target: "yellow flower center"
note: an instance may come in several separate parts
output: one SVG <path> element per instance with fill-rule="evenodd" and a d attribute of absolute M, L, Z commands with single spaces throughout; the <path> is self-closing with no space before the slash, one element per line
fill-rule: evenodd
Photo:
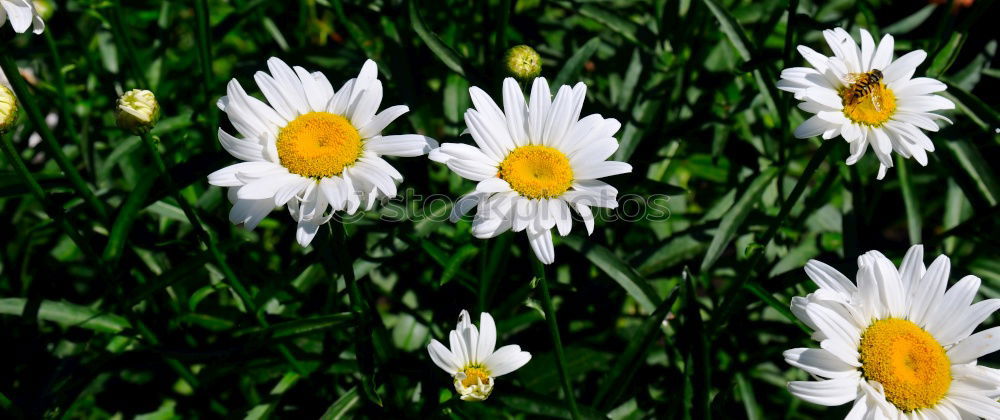
<path fill-rule="evenodd" d="M 561 151 L 547 146 L 530 145 L 517 147 L 499 164 L 499 177 L 509 183 L 513 189 L 521 195 L 530 198 L 547 198 L 559 196 L 571 187 L 573 179 L 573 172 L 568 159 Z"/>
<path fill-rule="evenodd" d="M 362 152 L 362 142 L 358 130 L 344 117 L 325 112 L 311 112 L 297 117 L 278 132 L 277 147 L 280 163 L 291 172 L 307 177 L 317 178 L 335 176 L 341 174 L 344 168 L 356 163 Z"/>
<path fill-rule="evenodd" d="M 896 109 L 895 94 L 881 82 L 864 88 L 857 82 L 842 89 L 840 94 L 844 101 L 844 115 L 853 122 L 871 126 L 880 126 L 891 118 Z"/>
<path fill-rule="evenodd" d="M 908 320 L 889 318 L 873 322 L 862 334 L 859 349 L 864 378 L 878 382 L 883 386 L 887 400 L 903 411 L 909 412 L 918 409 L 934 407 L 945 395 L 951 385 L 950 362 L 943 347 L 936 341 L 932 335 Z"/>
<path fill-rule="evenodd" d="M 468 387 L 479 384 L 480 382 L 484 384 L 488 382 L 489 372 L 485 368 L 474 366 L 469 366 L 464 371 L 466 378 L 461 382 L 464 387 Z"/>

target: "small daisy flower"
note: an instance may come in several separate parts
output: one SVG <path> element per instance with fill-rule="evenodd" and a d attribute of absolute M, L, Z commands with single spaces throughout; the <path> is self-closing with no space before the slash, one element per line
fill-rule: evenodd
<path fill-rule="evenodd" d="M 579 119 L 587 88 L 582 82 L 573 87 L 561 86 L 554 100 L 545 78 L 535 78 L 527 103 L 515 79 L 506 78 L 503 85 L 503 110 L 481 89 L 472 87 L 470 93 L 475 108 L 465 112 L 465 119 L 476 146 L 447 142 L 428 156 L 432 160 L 443 163 L 463 178 L 478 182 L 476 190 L 460 198 L 453 208 L 451 219 L 456 221 L 473 207 L 478 207 L 471 232 L 478 238 L 490 238 L 509 230 L 527 232 L 533 253 L 545 264 L 553 263 L 555 254 L 550 230 L 555 227 L 563 237 L 570 232 L 572 222 L 571 207 L 580 214 L 589 233 L 593 232 L 594 218 L 589 206 L 616 208 L 617 190 L 598 178 L 631 172 L 632 168 L 628 163 L 606 160 L 618 149 L 618 142 L 613 136 L 622 125 L 617 121 L 594 114 Z"/>
<path fill-rule="evenodd" d="M 936 120 L 952 121 L 931 111 L 954 109 L 954 104 L 950 100 L 932 93 L 946 90 L 946 84 L 928 77 L 912 78 L 916 69 L 928 56 L 923 50 L 912 51 L 893 61 L 894 38 L 888 34 L 883 37 L 877 47 L 872 36 L 864 29 L 860 30 L 861 48 L 844 29 L 825 30 L 823 34 L 834 56 L 829 58 L 805 46 L 798 46 L 798 50 L 812 67 L 796 67 L 783 70 L 777 88 L 794 93 L 795 98 L 802 101 L 798 108 L 815 115 L 796 128 L 794 134 L 798 139 L 821 135 L 825 140 L 840 136 L 850 143 L 851 154 L 847 160 L 847 165 L 853 165 L 863 156 L 870 144 L 880 163 L 878 179 L 882 179 L 887 169 L 894 165 L 890 154 L 894 151 L 906 158 L 912 157 L 926 167 L 927 153 L 935 150 L 933 143 L 922 130 L 935 132 L 939 130 Z"/>
<path fill-rule="evenodd" d="M 298 223 L 296 239 L 303 246 L 308 246 L 320 227 L 338 211 L 354 214 L 359 208 L 372 209 L 377 199 L 394 197 L 403 176 L 381 156 L 421 156 L 438 146 L 430 137 L 414 134 L 383 136 L 380 131 L 409 109 L 403 105 L 392 106 L 376 114 L 383 96 L 382 84 L 377 78 L 376 64 L 370 60 L 365 62 L 358 77 L 348 81 L 337 92 L 321 72 L 310 73 L 300 67 L 291 68 L 278 58 L 270 58 L 267 63 L 271 73 L 257 72 L 255 79 L 268 103 L 249 96 L 235 78 L 228 84 L 227 93 L 218 103 L 242 137 L 238 138 L 219 129 L 220 144 L 232 155 L 243 161 L 210 174 L 209 184 L 228 188 L 233 207 L 230 213 L 230 221 L 252 230 L 273 208 L 287 205 L 291 215 Z"/>
<path fill-rule="evenodd" d="M 815 331 L 813 338 L 820 342 L 820 348 L 797 348 L 784 352 L 786 362 L 809 373 L 817 380 L 789 382 L 788 389 L 795 396 L 816 404 L 831 406 L 854 402 L 848 418 L 955 419 L 973 417 L 1000 418 L 1000 370 L 977 365 L 978 358 L 1000 349 L 1000 326 L 972 334 L 979 325 L 1000 307 L 1000 299 L 990 299 L 972 304 L 981 282 L 976 276 L 966 276 L 947 290 L 950 259 L 942 254 L 928 267 L 924 266 L 922 245 L 911 247 L 898 269 L 882 253 L 871 251 L 859 257 L 856 283 L 826 264 L 811 259 L 805 267 L 806 273 L 820 288 L 807 296 L 792 298 L 791 311 Z"/>
<path fill-rule="evenodd" d="M 457 328 L 449 333 L 450 350 L 435 339 L 427 346 L 432 361 L 439 367 L 453 376 L 455 388 L 463 401 L 481 401 L 487 399 L 492 391 L 495 378 L 513 372 L 526 364 L 531 358 L 530 353 L 523 351 L 516 345 L 506 345 L 495 351 L 497 332 L 493 318 L 486 312 L 480 314 L 480 330 L 471 324 L 468 312 L 464 310 L 460 313 Z"/>
<path fill-rule="evenodd" d="M 25 33 L 30 26 L 34 34 L 40 34 L 44 32 L 45 23 L 31 0 L 0 0 L 0 27 L 9 19 L 14 30 L 18 33 Z"/>

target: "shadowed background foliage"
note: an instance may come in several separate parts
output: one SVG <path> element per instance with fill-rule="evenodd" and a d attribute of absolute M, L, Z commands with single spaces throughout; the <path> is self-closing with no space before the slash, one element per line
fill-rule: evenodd
<path fill-rule="evenodd" d="M 506 0 L 56 1 L 44 36 L 18 36 L 0 46 L 8 70 L 18 65 L 37 111 L 6 135 L 42 189 L 43 200 L 5 156 L 0 169 L 0 332 L 7 361 L 0 366 L 0 409 L 14 417 L 157 418 L 391 416 L 395 417 L 569 417 L 524 235 L 508 233 L 488 241 L 473 239 L 468 220 L 455 224 L 440 220 L 451 204 L 441 204 L 403 221 L 380 221 L 380 215 L 403 208 L 399 202 L 348 221 L 346 243 L 336 223 L 305 250 L 294 241 L 294 223 L 282 209 L 250 233 L 229 223 L 225 192 L 207 185 L 206 174 L 235 161 L 220 148 L 215 133 L 219 126 L 234 133 L 214 104 L 232 77 L 259 96 L 252 78 L 270 56 L 326 74 L 336 87 L 357 73 L 366 57 L 377 61 L 386 88 L 383 106 L 406 103 L 412 111 L 389 127 L 389 134 L 419 132 L 443 141 L 469 142 L 463 119 L 473 84 L 499 99 L 504 50 L 519 43 L 535 47 L 543 57 L 542 75 L 555 85 L 582 81 L 589 86 L 584 110 L 622 121 L 616 160 L 631 162 L 634 172 L 608 180 L 625 194 L 657 199 L 670 218 L 614 221 L 643 207 L 624 206 L 600 222 L 590 238 L 579 221 L 572 236 L 556 239 L 556 262 L 548 270 L 574 395 L 585 418 L 842 418 L 849 407 L 827 409 L 793 399 L 784 384 L 807 376 L 782 362 L 782 350 L 811 345 L 808 328 L 790 317 L 788 301 L 815 289 L 800 267 L 816 257 L 853 276 L 856 255 L 878 248 L 897 262 L 911 243 L 924 243 L 928 261 L 941 252 L 952 256 L 953 280 L 970 273 L 983 279 L 982 298 L 1000 296 L 997 162 L 1000 118 L 996 105 L 1000 73 L 995 67 L 997 6 L 987 0 L 938 6 L 915 1 L 630 0 L 588 1 Z M 853 167 L 844 166 L 848 145 L 841 140 L 794 139 L 790 132 L 804 120 L 793 99 L 773 86 L 781 68 L 804 65 L 793 46 L 803 44 L 828 54 L 819 31 L 839 26 L 895 35 L 897 53 L 924 48 L 929 57 L 917 72 L 946 81 L 957 110 L 946 114 L 956 123 L 930 135 L 937 149 L 926 168 L 901 159 L 883 182 L 874 181 L 878 163 L 871 153 Z M 498 379 L 492 398 L 477 405 L 457 400 L 448 375 L 432 364 L 424 348 L 431 337 L 444 341 L 462 309 L 489 311 L 498 320 L 499 344 L 517 344 L 534 355 L 527 367 Z M 183 199 L 195 206 L 217 249 L 233 272 L 229 276 L 202 242 L 139 138 L 115 129 L 113 109 L 118 94 L 132 88 L 151 89 L 162 106 L 163 119 L 152 132 Z M 474 186 L 425 158 L 394 159 L 408 194 L 458 196 Z M 371 328 L 356 327 L 338 261 L 324 248 L 346 246 L 364 297 L 378 314 Z M 371 352 L 355 354 L 359 338 Z M 59 160 L 79 173 L 77 183 Z"/>

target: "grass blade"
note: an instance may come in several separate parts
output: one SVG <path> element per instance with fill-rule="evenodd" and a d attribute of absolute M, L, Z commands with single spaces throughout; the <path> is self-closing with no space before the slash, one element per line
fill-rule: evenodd
<path fill-rule="evenodd" d="M 650 284 L 629 264 L 623 261 L 608 249 L 598 244 L 584 240 L 576 236 L 566 236 L 562 241 L 578 252 L 582 253 L 589 260 L 619 284 L 646 311 L 653 312 L 662 300 Z"/>
<path fill-rule="evenodd" d="M 770 183 L 778 172 L 778 168 L 772 167 L 763 171 L 751 182 L 737 202 L 725 213 L 703 259 L 700 269 L 703 273 L 711 268 L 735 236 L 752 209 L 756 206 L 764 190 Z"/>
<path fill-rule="evenodd" d="M 567 84 L 583 69 L 584 65 L 591 57 L 595 53 L 601 42 L 600 37 L 596 36 L 589 40 L 579 48 L 576 51 L 564 64 L 562 68 L 550 85 L 554 89 Z"/>
<path fill-rule="evenodd" d="M 603 409 L 608 409 L 613 406 L 627 389 L 635 373 L 643 363 L 648 349 L 660 334 L 659 330 L 668 312 L 672 307 L 677 297 L 679 288 L 675 287 L 650 316 L 645 319 L 640 327 L 633 336 L 621 356 L 616 358 L 615 364 L 611 370 L 611 375 L 602 382 L 593 404 Z"/>
<path fill-rule="evenodd" d="M 42 302 L 37 314 L 40 319 L 56 323 L 68 327 L 78 327 L 106 333 L 119 333 L 131 327 L 130 323 L 125 318 L 113 314 L 101 313 L 97 310 L 88 307 L 65 302 L 57 302 L 46 300 Z M 25 298 L 2 298 L 0 302 L 0 314 L 21 316 L 27 301 Z"/>

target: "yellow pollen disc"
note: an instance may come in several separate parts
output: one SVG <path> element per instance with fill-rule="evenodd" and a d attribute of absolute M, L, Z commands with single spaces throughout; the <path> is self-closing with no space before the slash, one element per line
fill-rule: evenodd
<path fill-rule="evenodd" d="M 549 198 L 559 196 L 571 187 L 573 179 L 573 172 L 568 159 L 561 151 L 547 146 L 529 145 L 518 147 L 508 154 L 506 158 L 499 164 L 499 177 L 509 183 L 513 189 L 521 195 L 530 198 Z"/>
<path fill-rule="evenodd" d="M 889 318 L 873 322 L 862 334 L 859 349 L 864 378 L 878 382 L 883 386 L 887 400 L 903 411 L 909 412 L 918 409 L 933 407 L 943 398 L 949 389 L 952 378 L 950 372 L 951 364 L 943 347 L 927 332 L 908 320 Z"/>
<path fill-rule="evenodd" d="M 878 85 L 871 88 L 871 92 L 862 96 L 854 98 L 853 102 L 849 104 L 845 104 L 843 111 L 845 116 L 852 121 L 856 123 L 872 126 L 880 126 L 889 120 L 896 110 L 896 105 L 894 93 L 881 82 Z M 854 86 L 853 84 L 841 90 L 841 96 L 844 97 L 849 93 Z"/>
<path fill-rule="evenodd" d="M 469 387 L 474 385 L 478 385 L 480 381 L 484 384 L 488 382 L 489 375 L 488 371 L 484 368 L 480 367 L 470 366 L 464 370 L 466 377 L 462 382 L 462 386 Z"/>
<path fill-rule="evenodd" d="M 317 178 L 335 176 L 341 174 L 344 168 L 356 163 L 362 152 L 362 142 L 358 130 L 344 117 L 325 112 L 311 112 L 298 117 L 279 130 L 277 141 L 277 149 L 281 164 L 291 172 L 307 177 Z"/>

